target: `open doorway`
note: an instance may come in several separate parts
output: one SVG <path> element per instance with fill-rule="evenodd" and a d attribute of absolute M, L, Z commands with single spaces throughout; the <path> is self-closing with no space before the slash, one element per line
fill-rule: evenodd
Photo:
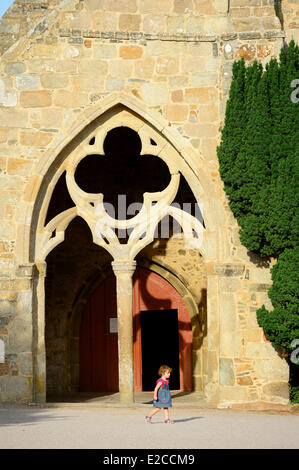
<path fill-rule="evenodd" d="M 141 311 L 141 331 L 142 353 L 142 385 L 143 391 L 152 391 L 156 384 L 158 368 L 162 365 L 167 365 L 173 369 L 170 382 L 170 388 L 173 390 L 180 390 L 179 359 L 179 346 L 178 323 L 178 313 L 177 309 L 169 309 L 167 310 L 153 310 Z"/>

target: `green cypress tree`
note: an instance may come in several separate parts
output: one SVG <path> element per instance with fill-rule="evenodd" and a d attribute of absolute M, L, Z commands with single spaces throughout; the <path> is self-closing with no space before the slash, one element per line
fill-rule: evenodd
<path fill-rule="evenodd" d="M 245 87 L 245 63 L 243 58 L 241 60 L 233 64 L 232 79 L 229 95 L 226 107 L 225 121 L 225 125 L 222 131 L 222 140 L 217 150 L 218 157 L 221 164 L 220 169 L 221 176 L 225 184 L 225 190 L 229 195 L 233 181 L 231 173 L 232 167 L 238 153 L 242 141 L 245 122 L 246 120 L 244 91 Z"/>
<path fill-rule="evenodd" d="M 268 293 L 274 309 L 268 312 L 264 306 L 257 311 L 258 324 L 263 327 L 266 335 L 275 345 L 283 350 L 290 367 L 291 398 L 299 403 L 299 367 L 290 360 L 292 339 L 299 339 L 299 313 L 298 286 L 296 279 L 299 256 L 298 238 L 299 230 L 299 214 L 297 201 L 299 173 L 299 105 L 291 100 L 291 82 L 299 77 L 299 49 L 292 40 L 287 50 L 282 49 L 279 62 L 273 58 L 267 65 L 265 71 L 256 63 L 245 69 L 245 81 L 241 95 L 236 97 L 242 104 L 246 117 L 238 121 L 242 125 L 238 129 L 238 139 L 234 139 L 233 154 L 230 161 L 230 131 L 236 118 L 234 105 L 230 103 L 229 119 L 226 118 L 218 155 L 222 177 L 222 166 L 225 161 L 224 182 L 230 206 L 241 228 L 240 233 L 241 242 L 250 250 L 262 256 L 272 256 L 278 259 L 272 271 L 273 285 Z M 235 83 L 233 97 L 238 91 Z"/>

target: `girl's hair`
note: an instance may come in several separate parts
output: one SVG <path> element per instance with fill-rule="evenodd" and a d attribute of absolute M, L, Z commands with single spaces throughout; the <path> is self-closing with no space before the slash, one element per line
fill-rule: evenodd
<path fill-rule="evenodd" d="M 172 368 L 166 365 L 163 365 L 159 368 L 158 375 L 161 376 L 167 371 L 171 372 L 170 373 L 172 372 Z"/>

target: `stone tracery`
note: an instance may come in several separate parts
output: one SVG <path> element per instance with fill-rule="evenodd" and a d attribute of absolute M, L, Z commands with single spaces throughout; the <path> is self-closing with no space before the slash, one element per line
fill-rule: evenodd
<path fill-rule="evenodd" d="M 128 122 L 129 128 L 137 132 L 141 143 L 140 157 L 145 158 L 149 155 L 158 157 L 166 164 L 170 174 L 170 181 L 166 188 L 160 191 L 143 193 L 143 204 L 138 214 L 129 219 L 122 220 L 114 218 L 108 213 L 105 207 L 103 193 L 88 193 L 80 187 L 76 180 L 76 171 L 79 165 L 90 152 L 91 146 L 93 155 L 97 154 L 101 157 L 105 152 L 105 141 L 110 128 L 100 127 L 85 138 L 65 161 L 63 168 L 66 172 L 66 183 L 69 194 L 76 206 L 62 212 L 49 221 L 45 227 L 38 235 L 39 258 L 44 259 L 51 250 L 64 240 L 64 232 L 73 218 L 79 215 L 86 221 L 91 231 L 94 243 L 106 249 L 112 256 L 114 260 L 119 260 L 133 261 L 136 255 L 147 245 L 153 241 L 156 225 L 167 215 L 172 216 L 182 227 L 186 242 L 193 248 L 201 248 L 203 226 L 196 218 L 178 208 L 171 205 L 174 200 L 178 190 L 180 181 L 180 173 L 175 164 L 170 146 L 165 139 L 159 138 L 158 134 L 153 137 L 153 131 L 140 120 L 133 119 L 131 114 L 124 110 L 116 116 L 122 127 Z M 125 230 L 130 234 L 126 243 L 121 243 L 116 234 L 116 230 Z"/>

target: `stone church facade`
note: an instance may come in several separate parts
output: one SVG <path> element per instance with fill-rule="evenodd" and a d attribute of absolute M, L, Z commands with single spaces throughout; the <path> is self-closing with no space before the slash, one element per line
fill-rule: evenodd
<path fill-rule="evenodd" d="M 271 260 L 265 264 L 240 244 L 237 224 L 228 205 L 219 173 L 216 151 L 224 118 L 233 61 L 242 57 L 248 62 L 258 59 L 264 64 L 279 53 L 283 44 L 293 38 L 298 41 L 298 5 L 290 0 L 275 8 L 273 0 L 16 0 L 0 22 L 0 351 L 0 402 L 45 403 L 51 395 L 84 391 L 120 391 L 120 402 L 131 403 L 135 392 L 147 389 L 143 380 L 145 362 L 141 311 L 147 311 L 158 320 L 150 329 L 153 336 L 165 311 L 177 313 L 177 328 L 166 336 L 177 335 L 177 390 L 196 392 L 210 405 L 239 407 L 288 405 L 288 367 L 258 326 L 255 311 L 262 305 L 270 306 L 267 292 L 271 284 Z M 108 215 L 103 202 L 115 203 L 117 195 L 127 195 L 130 202 L 138 202 L 140 210 L 124 217 Z M 200 208 L 200 218 L 190 212 L 181 231 L 183 202 Z M 151 227 L 162 227 L 164 219 L 172 222 L 169 237 Z M 95 387 L 95 377 L 100 379 L 105 366 L 108 379 Z M 91 355 L 102 357 L 94 365 L 90 366 Z M 131 159 L 128 165 L 121 157 L 126 150 Z M 104 320 L 95 327 L 94 318 Z M 83 372 L 91 367 L 86 381 Z M 97 185 L 97 174 L 101 175 L 101 185 Z M 99 342 L 106 347 L 97 351 Z"/>

